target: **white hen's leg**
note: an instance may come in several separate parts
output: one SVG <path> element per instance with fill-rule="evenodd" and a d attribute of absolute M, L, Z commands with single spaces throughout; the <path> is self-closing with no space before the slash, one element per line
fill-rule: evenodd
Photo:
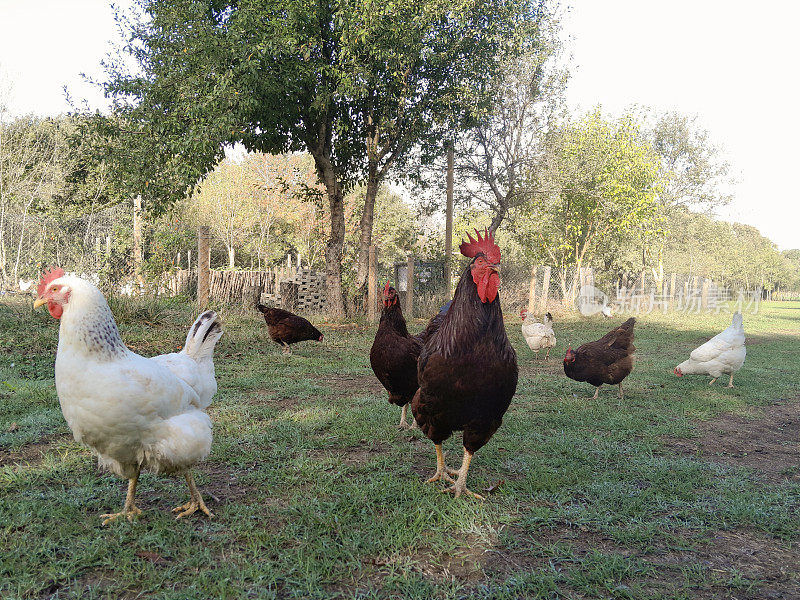
<path fill-rule="evenodd" d="M 106 525 L 121 516 L 125 516 L 129 521 L 133 521 L 134 517 L 139 516 L 142 512 L 135 504 L 134 500 L 139 474 L 138 469 L 136 473 L 128 482 L 128 486 L 126 498 L 123 511 L 116 513 L 103 514 L 99 516 L 104 519 L 101 525 Z"/>
<path fill-rule="evenodd" d="M 190 501 L 173 509 L 172 512 L 180 513 L 175 517 L 178 519 L 194 514 L 198 509 L 205 513 L 209 518 L 213 518 L 213 514 L 205 505 L 200 492 L 197 488 L 191 470 L 185 471 L 185 478 L 190 491 Z"/>
<path fill-rule="evenodd" d="M 733 382 L 733 373 L 730 374 L 729 382 L 727 386 L 728 388 L 732 388 L 734 387 Z"/>
<path fill-rule="evenodd" d="M 464 454 L 461 468 L 459 469 L 457 479 L 451 487 L 441 491 L 446 492 L 454 492 L 455 497 L 458 498 L 463 493 L 478 499 L 482 500 L 486 499 L 482 496 L 473 492 L 466 487 L 466 481 L 469 468 L 473 454 L 472 454 L 464 447 Z"/>
<path fill-rule="evenodd" d="M 546 354 L 545 360 L 547 360 L 549 357 L 550 348 L 548 348 Z"/>
<path fill-rule="evenodd" d="M 715 383 L 715 382 L 718 378 L 716 377 L 712 379 L 709 383 L 709 385 L 711 385 Z"/>

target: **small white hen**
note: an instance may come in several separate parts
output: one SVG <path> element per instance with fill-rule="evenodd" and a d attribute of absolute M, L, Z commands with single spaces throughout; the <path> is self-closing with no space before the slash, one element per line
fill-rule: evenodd
<path fill-rule="evenodd" d="M 200 510 L 212 518 L 195 484 L 190 468 L 209 454 L 212 441 L 212 425 L 206 410 L 217 389 L 212 351 L 223 333 L 218 317 L 212 310 L 202 313 L 191 327 L 181 352 L 145 358 L 129 350 L 122 341 L 110 309 L 102 293 L 90 282 L 57 269 L 42 275 L 34 308 L 46 304 L 51 315 L 60 321 L 59 340 L 55 365 L 56 388 L 63 414 L 76 440 L 89 446 L 98 456 L 100 465 L 129 480 L 126 501 L 122 512 L 102 515 L 104 525 L 123 515 L 130 520 L 142 513 L 133 502 L 140 470 L 162 473 L 183 473 L 190 490 L 190 501 L 172 510 L 181 518 Z"/>
<path fill-rule="evenodd" d="M 545 348 L 547 351 L 545 359 L 549 358 L 549 351 L 557 344 L 552 325 L 553 320 L 552 315 L 548 312 L 546 313 L 542 323 L 537 322 L 532 319 L 528 319 L 528 310 L 524 308 L 520 311 L 520 315 L 523 320 L 522 331 L 524 337 L 528 345 L 538 358 L 538 351 Z"/>
<path fill-rule="evenodd" d="M 714 383 L 722 374 L 730 374 L 729 382 L 727 387 L 733 387 L 733 374 L 743 366 L 746 355 L 745 338 L 742 313 L 738 312 L 733 315 L 731 326 L 691 352 L 689 359 L 679 364 L 673 371 L 679 377 L 688 374 L 705 374 L 712 377 L 709 385 Z"/>

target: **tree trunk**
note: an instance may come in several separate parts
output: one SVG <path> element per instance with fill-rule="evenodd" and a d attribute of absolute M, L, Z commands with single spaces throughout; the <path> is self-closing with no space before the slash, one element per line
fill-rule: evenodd
<path fill-rule="evenodd" d="M 231 246 L 228 247 L 229 268 L 230 270 L 234 270 L 235 266 L 235 248 Z"/>
<path fill-rule="evenodd" d="M 368 176 L 363 210 L 360 222 L 360 233 L 358 259 L 355 283 L 356 287 L 355 296 L 363 296 L 363 290 L 366 280 L 368 271 L 369 249 L 372 243 L 372 234 L 374 219 L 374 210 L 379 184 L 377 171 L 379 166 L 371 159 L 368 166 Z"/>
<path fill-rule="evenodd" d="M 326 285 L 327 307 L 329 315 L 334 318 L 342 318 L 346 316 L 342 284 L 341 265 L 345 234 L 345 226 L 343 193 L 329 158 L 321 152 L 312 151 L 317 170 L 326 188 L 329 204 L 331 234 L 325 249 L 326 271 Z"/>

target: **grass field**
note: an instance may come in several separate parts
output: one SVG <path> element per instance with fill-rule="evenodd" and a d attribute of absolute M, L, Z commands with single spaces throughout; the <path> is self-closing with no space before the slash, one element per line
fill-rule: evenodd
<path fill-rule="evenodd" d="M 729 324 L 731 315 L 642 315 L 636 328 L 637 366 L 626 382 L 626 399 L 620 404 L 613 388 L 603 388 L 597 401 L 588 400 L 595 388 L 566 379 L 560 366 L 565 347 L 597 338 L 621 317 L 609 321 L 568 317 L 556 321 L 557 348 L 548 361 L 534 359 L 521 336 L 518 319 L 508 319 L 508 331 L 520 359 L 520 384 L 502 427 L 472 463 L 469 486 L 476 491 L 494 488 L 485 502 L 439 494 L 437 484 L 422 484 L 435 470 L 434 446 L 418 432 L 398 432 L 399 409 L 389 404 L 367 361 L 374 327 L 321 324 L 327 342 L 300 344 L 289 358 L 270 342 L 260 314 L 220 308 L 227 330 L 215 353 L 219 390 L 210 410 L 216 433 L 211 456 L 195 472 L 214 519 L 195 516 L 177 523 L 168 510 L 188 498 L 183 480 L 144 474 L 137 495 L 142 518 L 101 527 L 99 514 L 121 509 L 126 483 L 98 470 L 90 452 L 73 441 L 59 409 L 52 376 L 58 325 L 43 311 L 32 314 L 28 300 L 0 302 L 0 597 L 22 598 L 800 598 L 800 303 L 772 303 L 745 317 L 749 355 L 731 390 L 702 376 L 675 378 L 671 369 L 695 347 Z M 113 305 L 123 337 L 132 349 L 146 356 L 172 351 L 182 342 L 195 313 L 190 303 L 124 302 Z M 446 442 L 451 464 L 461 460 L 460 436 Z"/>

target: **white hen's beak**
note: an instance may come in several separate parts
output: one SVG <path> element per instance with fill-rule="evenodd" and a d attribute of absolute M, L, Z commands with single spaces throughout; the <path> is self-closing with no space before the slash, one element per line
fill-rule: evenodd
<path fill-rule="evenodd" d="M 43 305 L 47 304 L 47 300 L 42 298 L 38 298 L 34 301 L 33 308 L 36 309 Z"/>

